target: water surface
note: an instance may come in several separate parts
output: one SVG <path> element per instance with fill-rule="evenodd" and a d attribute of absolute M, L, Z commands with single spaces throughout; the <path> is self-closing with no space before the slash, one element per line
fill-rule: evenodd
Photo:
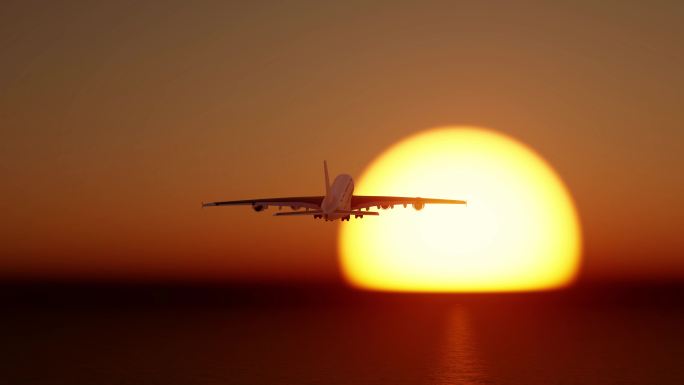
<path fill-rule="evenodd" d="M 251 297 L 243 292 L 225 295 L 242 298 L 238 301 L 193 301 L 201 292 L 190 293 L 180 302 L 157 293 L 148 299 L 136 301 L 136 290 L 127 291 L 115 302 L 110 291 L 106 299 L 99 301 L 96 290 L 83 301 L 10 301 L 5 304 L 0 333 L 0 384 L 260 384 L 609 384 L 684 384 L 684 312 L 679 291 L 659 291 L 652 300 L 643 295 L 634 301 L 631 293 L 596 300 L 586 293 L 571 296 L 564 294 L 481 296 L 421 296 L 359 293 L 335 295 L 323 291 L 299 301 L 300 296 L 269 289 Z"/>

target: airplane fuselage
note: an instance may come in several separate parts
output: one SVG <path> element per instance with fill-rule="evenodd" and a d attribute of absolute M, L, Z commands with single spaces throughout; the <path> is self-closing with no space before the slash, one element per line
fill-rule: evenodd
<path fill-rule="evenodd" d="M 353 179 L 350 175 L 344 174 L 340 174 L 335 179 L 328 191 L 321 204 L 322 217 L 327 221 L 331 221 L 349 216 L 349 212 L 351 209 L 351 203 L 354 187 Z"/>

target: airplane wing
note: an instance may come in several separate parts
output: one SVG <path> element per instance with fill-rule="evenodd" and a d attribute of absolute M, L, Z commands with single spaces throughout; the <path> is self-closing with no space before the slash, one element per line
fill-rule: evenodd
<path fill-rule="evenodd" d="M 423 208 L 425 204 L 467 204 L 467 202 L 463 200 L 435 199 L 431 198 L 409 197 L 381 196 L 361 196 L 353 195 L 351 201 L 351 209 L 354 210 L 367 209 L 372 207 L 383 208 L 393 207 L 395 205 L 402 205 L 405 207 L 409 204 L 419 210 Z"/>
<path fill-rule="evenodd" d="M 318 210 L 320 210 L 321 203 L 324 197 L 322 196 L 312 196 L 310 197 L 296 197 L 274 198 L 244 200 L 228 201 L 202 203 L 202 207 L 215 206 L 251 205 L 256 211 L 261 211 L 271 206 L 293 207 L 293 209 L 302 208 L 308 208 Z"/>

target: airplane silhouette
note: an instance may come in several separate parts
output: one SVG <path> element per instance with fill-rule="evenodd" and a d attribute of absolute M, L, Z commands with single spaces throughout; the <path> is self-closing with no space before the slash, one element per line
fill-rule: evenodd
<path fill-rule="evenodd" d="M 457 200 L 411 197 L 383 196 L 367 196 L 353 195 L 354 185 L 352 177 L 346 174 L 341 174 L 337 176 L 331 186 L 329 180 L 327 162 L 324 161 L 325 186 L 326 192 L 325 196 L 294 197 L 254 199 L 202 203 L 202 207 L 217 206 L 251 205 L 254 210 L 258 212 L 265 210 L 270 206 L 289 207 L 294 211 L 274 213 L 275 216 L 294 216 L 309 215 L 316 219 L 324 219 L 329 222 L 337 219 L 349 221 L 350 217 L 361 218 L 368 215 L 380 215 L 375 211 L 368 211 L 374 206 L 378 209 L 384 209 L 393 208 L 395 204 L 405 207 L 410 204 L 417 210 L 421 210 L 425 204 L 467 204 L 465 200 Z M 306 211 L 296 211 L 303 207 Z"/>

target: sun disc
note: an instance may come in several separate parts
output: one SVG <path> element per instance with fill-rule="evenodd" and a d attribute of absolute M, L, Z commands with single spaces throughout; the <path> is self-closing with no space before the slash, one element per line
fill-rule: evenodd
<path fill-rule="evenodd" d="M 348 281 L 357 287 L 380 290 L 417 291 L 512 291 L 550 289 L 566 285 L 573 280 L 577 272 L 581 253 L 581 241 L 579 220 L 571 196 L 560 177 L 543 158 L 527 146 L 512 138 L 490 130 L 467 127 L 449 127 L 429 130 L 407 138 L 392 146 L 371 163 L 357 183 L 355 195 L 395 195 L 439 198 L 466 199 L 468 206 L 428 205 L 421 211 L 400 207 L 382 211 L 380 217 L 371 217 L 340 225 L 338 246 L 342 271 Z"/>

